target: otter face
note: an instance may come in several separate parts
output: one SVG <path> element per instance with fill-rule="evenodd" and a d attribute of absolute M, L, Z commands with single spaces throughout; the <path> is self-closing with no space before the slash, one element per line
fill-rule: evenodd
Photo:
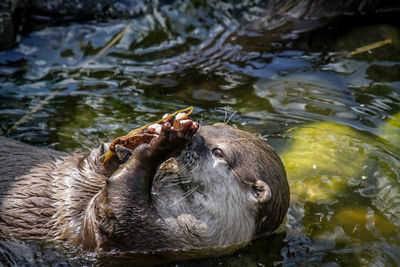
<path fill-rule="evenodd" d="M 197 194 L 202 195 L 196 198 L 203 203 L 202 208 L 212 216 L 222 227 L 219 231 L 226 238 L 231 236 L 233 243 L 248 242 L 256 235 L 275 230 L 283 220 L 288 208 L 289 200 L 289 189 L 284 168 L 279 158 L 273 149 L 263 140 L 251 134 L 223 124 L 217 124 L 210 126 L 201 126 L 191 144 L 187 146 L 178 159 L 193 183 L 198 186 Z"/>

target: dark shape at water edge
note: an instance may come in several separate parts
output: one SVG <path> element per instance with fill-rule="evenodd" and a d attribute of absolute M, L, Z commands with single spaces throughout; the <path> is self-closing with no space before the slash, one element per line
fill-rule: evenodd
<path fill-rule="evenodd" d="M 125 17 L 127 18 L 136 16 L 140 14 L 148 12 L 157 5 L 162 5 L 172 2 L 171 0 L 160 1 L 128 0 L 102 0 L 98 1 L 90 0 L 77 0 L 73 1 L 61 0 L 35 0 L 31 1 L 25 0 L 5 0 L 0 3 L 0 50 L 8 49 L 18 42 L 18 35 L 25 32 L 28 32 L 41 25 L 49 25 L 74 21 L 90 20 L 95 19 L 100 20 Z M 279 28 L 289 22 L 295 25 L 288 29 L 294 29 L 309 30 L 320 26 L 334 18 L 349 15 L 363 15 L 367 14 L 392 12 L 400 10 L 400 2 L 395 0 L 383 1 L 365 0 L 335 1 L 325 0 L 315 1 L 311 0 L 287 1 L 272 0 L 267 3 L 266 13 L 249 25 L 247 29 L 265 30 L 267 31 Z"/>

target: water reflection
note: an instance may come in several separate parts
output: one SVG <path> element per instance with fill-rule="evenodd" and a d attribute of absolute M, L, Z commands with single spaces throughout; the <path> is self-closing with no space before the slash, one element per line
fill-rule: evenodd
<path fill-rule="evenodd" d="M 206 124 L 223 121 L 237 111 L 230 123 L 264 137 L 280 152 L 287 169 L 293 196 L 286 223 L 279 233 L 258 240 L 246 248 L 230 256 L 184 263 L 183 266 L 247 265 L 344 265 L 355 264 L 400 265 L 400 204 L 398 198 L 400 187 L 400 124 L 399 25 L 395 23 L 333 28 L 302 34 L 290 32 L 270 32 L 247 26 L 265 11 L 260 1 L 230 2 L 175 1 L 170 3 L 143 8 L 136 17 L 105 22 L 72 23 L 45 28 L 29 33 L 16 48 L 0 52 L 0 131 L 2 135 L 26 113 L 53 91 L 62 88 L 58 95 L 13 132 L 10 137 L 34 144 L 71 152 L 83 151 L 156 119 L 162 114 L 195 105 L 193 118 Z M 326 58 L 341 51 L 347 51 L 384 38 L 393 38 L 394 45 L 332 63 Z M 104 46 L 128 24 L 132 25 L 120 41 L 98 60 L 87 64 Z M 33 253 L 38 261 L 46 260 L 49 252 L 35 248 Z"/>

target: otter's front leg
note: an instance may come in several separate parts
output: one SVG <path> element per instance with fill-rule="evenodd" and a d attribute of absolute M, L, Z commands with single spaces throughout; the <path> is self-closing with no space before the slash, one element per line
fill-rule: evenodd
<path fill-rule="evenodd" d="M 159 136 L 153 138 L 150 144 L 140 144 L 132 153 L 129 160 L 120 167 L 110 178 L 108 184 L 109 190 L 113 190 L 113 186 L 119 192 L 124 191 L 130 197 L 134 196 L 135 202 L 139 202 L 143 201 L 149 203 L 151 200 L 151 189 L 153 179 L 161 163 L 171 157 L 178 155 L 184 147 L 193 137 L 199 127 L 198 123 L 187 120 L 179 121 L 179 125 L 172 126 L 170 122 L 165 122 L 162 124 L 157 125 L 153 128 L 148 129 L 148 132 L 153 132 Z"/>

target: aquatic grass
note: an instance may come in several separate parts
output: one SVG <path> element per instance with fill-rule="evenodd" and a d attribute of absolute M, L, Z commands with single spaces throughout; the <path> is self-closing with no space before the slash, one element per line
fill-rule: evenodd
<path fill-rule="evenodd" d="M 131 24 L 128 24 L 116 35 L 92 58 L 88 61 L 84 63 L 83 63 L 81 67 L 84 68 L 100 58 L 111 48 L 124 36 L 127 31 L 131 26 Z"/>
<path fill-rule="evenodd" d="M 335 61 L 339 59 L 347 58 L 355 55 L 358 54 L 370 51 L 374 49 L 380 48 L 380 47 L 391 44 L 393 43 L 392 39 L 388 39 L 381 41 L 377 42 L 367 45 L 360 47 L 350 52 L 349 52 L 335 56 L 331 58 L 331 61 Z"/>

